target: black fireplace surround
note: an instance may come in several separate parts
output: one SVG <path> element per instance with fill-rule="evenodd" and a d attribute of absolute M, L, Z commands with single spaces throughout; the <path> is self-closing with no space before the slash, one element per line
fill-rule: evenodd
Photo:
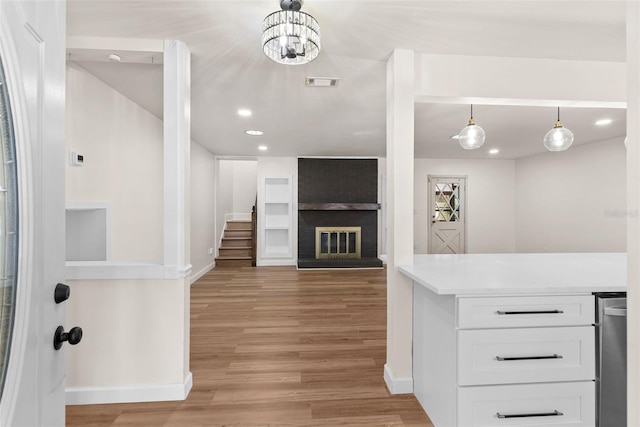
<path fill-rule="evenodd" d="M 348 159 L 298 158 L 298 268 L 336 268 L 381 267 L 382 263 L 377 257 L 378 221 L 378 163 L 378 159 Z M 361 226 L 361 258 L 335 259 L 315 259 L 315 247 L 316 227 L 334 227 Z"/>

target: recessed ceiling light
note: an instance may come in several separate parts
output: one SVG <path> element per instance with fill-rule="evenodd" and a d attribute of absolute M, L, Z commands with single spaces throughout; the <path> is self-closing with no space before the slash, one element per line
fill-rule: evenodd
<path fill-rule="evenodd" d="M 494 155 L 499 153 L 501 151 L 498 149 L 494 148 L 489 150 L 489 154 L 490 154 Z"/>
<path fill-rule="evenodd" d="M 108 56 L 108 60 L 112 62 L 121 62 L 121 56 L 117 54 L 113 53 L 109 53 Z"/>
<path fill-rule="evenodd" d="M 260 145 L 259 147 L 258 145 L 258 149 L 262 151 L 266 151 L 268 148 L 268 147 L 264 145 Z"/>
<path fill-rule="evenodd" d="M 239 115 L 243 117 L 248 117 L 252 115 L 252 114 L 251 110 L 247 109 L 240 109 L 237 111 L 238 115 Z"/>
<path fill-rule="evenodd" d="M 459 138 L 459 134 L 454 134 L 456 135 L 451 135 L 450 138 L 456 140 L 460 139 Z"/>
<path fill-rule="evenodd" d="M 595 124 L 599 126 L 607 125 L 612 123 L 612 119 L 606 118 L 605 119 L 601 119 L 596 121 Z"/>
<path fill-rule="evenodd" d="M 244 132 L 248 135 L 255 136 L 259 136 L 264 134 L 264 132 L 257 130 L 247 130 Z"/>

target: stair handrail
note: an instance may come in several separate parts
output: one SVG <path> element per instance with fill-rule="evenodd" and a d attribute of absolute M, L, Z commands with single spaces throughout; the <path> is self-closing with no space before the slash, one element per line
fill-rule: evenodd
<path fill-rule="evenodd" d="M 251 244 L 251 258 L 252 266 L 254 267 L 256 266 L 257 252 L 257 194 L 256 199 L 254 204 L 252 207 L 251 218 L 252 228 L 251 235 L 252 233 Z"/>

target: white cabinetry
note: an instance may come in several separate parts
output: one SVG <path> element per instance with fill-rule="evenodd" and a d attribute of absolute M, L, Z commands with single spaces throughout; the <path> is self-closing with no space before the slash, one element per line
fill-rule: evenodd
<path fill-rule="evenodd" d="M 263 185 L 264 193 L 262 233 L 262 258 L 288 258 L 292 256 L 292 176 L 284 177 L 265 177 Z"/>
<path fill-rule="evenodd" d="M 595 362 L 594 301 L 592 295 L 500 296 L 470 296 L 438 295 L 419 284 L 414 284 L 414 393 L 436 427 L 460 427 L 536 425 L 595 426 Z"/>

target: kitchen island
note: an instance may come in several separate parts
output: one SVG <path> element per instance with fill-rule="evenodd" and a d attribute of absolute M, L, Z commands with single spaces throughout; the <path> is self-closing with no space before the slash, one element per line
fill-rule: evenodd
<path fill-rule="evenodd" d="M 413 280 L 413 369 L 414 393 L 436 427 L 537 425 L 595 426 L 595 367 L 594 292 L 626 292 L 626 254 L 580 254 L 479 254 L 457 255 L 416 255 L 413 264 L 397 268 Z"/>

